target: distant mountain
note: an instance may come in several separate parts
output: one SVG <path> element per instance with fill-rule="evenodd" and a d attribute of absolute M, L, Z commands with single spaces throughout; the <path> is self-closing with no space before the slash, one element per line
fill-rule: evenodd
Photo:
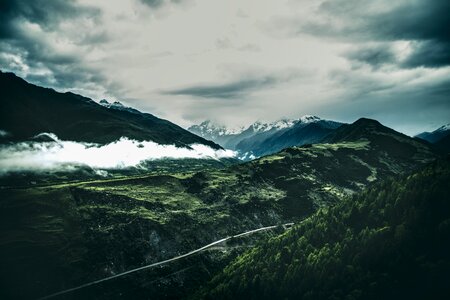
<path fill-rule="evenodd" d="M 316 116 L 304 116 L 298 119 L 283 119 L 273 122 L 266 123 L 258 121 L 251 125 L 245 129 L 242 128 L 231 130 L 224 126 L 219 126 L 214 124 L 210 121 L 206 121 L 200 124 L 189 127 L 188 130 L 205 138 L 212 140 L 226 148 L 238 151 L 243 159 L 253 158 L 277 152 L 287 147 L 298 146 L 319 141 L 333 130 L 339 127 L 341 123 L 332 121 L 324 120 Z"/>
<path fill-rule="evenodd" d="M 125 107 L 118 102 L 110 103 L 105 100 L 100 105 L 89 98 L 68 92 L 64 93 L 57 92 L 52 89 L 40 87 L 29 83 L 13 74 L 0 72 L 0 88 L 2 95 L 0 102 L 0 128 L 2 140 L 18 140 L 29 139 L 41 133 L 46 132 L 55 134 L 60 138 L 64 140 L 91 142 L 104 144 L 115 141 L 122 137 L 139 140 L 147 140 L 162 144 L 173 144 L 177 146 L 187 146 L 195 143 L 207 145 L 215 149 L 220 149 L 219 145 L 198 136 L 168 121 L 134 109 Z"/>
<path fill-rule="evenodd" d="M 257 157 L 277 152 L 285 148 L 320 142 L 327 135 L 342 125 L 342 123 L 320 119 L 316 119 L 313 121 L 305 122 L 300 119 L 300 120 L 290 127 L 273 132 L 267 135 L 263 134 L 259 134 L 249 138 L 245 139 L 238 144 L 236 148 L 243 153 L 247 153 Z"/>
<path fill-rule="evenodd" d="M 322 140 L 322 143 L 326 143 L 335 144 L 345 142 L 366 140 L 376 147 L 377 151 L 382 151 L 381 156 L 384 153 L 388 154 L 393 157 L 407 157 L 410 155 L 420 155 L 425 152 L 429 152 L 431 148 L 427 142 L 407 136 L 392 129 L 384 126 L 375 120 L 365 118 L 361 118 L 351 124 L 345 124 L 340 127 L 331 133 Z"/>
<path fill-rule="evenodd" d="M 211 140 L 217 143 L 223 147 L 230 149 L 234 149 L 236 142 L 234 141 L 239 141 L 241 136 L 245 136 L 249 132 L 243 133 L 244 128 L 231 129 L 224 126 L 218 125 L 209 120 L 207 120 L 198 125 L 194 125 L 188 128 L 189 131 L 206 139 Z"/>
<path fill-rule="evenodd" d="M 414 137 L 420 138 L 434 144 L 435 143 L 436 143 L 442 139 L 450 135 L 450 124 L 447 124 L 431 132 L 424 132 L 417 135 Z"/>

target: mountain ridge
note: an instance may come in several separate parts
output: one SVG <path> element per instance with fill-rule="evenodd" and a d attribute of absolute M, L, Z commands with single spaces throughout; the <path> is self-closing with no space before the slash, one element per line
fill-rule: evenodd
<path fill-rule="evenodd" d="M 199 125 L 194 125 L 188 128 L 188 130 L 205 138 L 213 140 L 225 148 L 231 149 L 237 151 L 240 155 L 241 159 L 247 160 L 276 152 L 288 147 L 302 145 L 308 143 L 318 142 L 326 135 L 343 123 L 322 119 L 316 116 L 306 115 L 296 119 L 282 119 L 270 122 L 265 122 L 257 121 L 246 128 L 242 128 L 235 130 L 230 130 L 226 126 L 216 125 L 212 122 L 208 120 L 203 122 Z M 312 126 L 303 130 L 301 129 L 311 125 Z"/>
<path fill-rule="evenodd" d="M 423 132 L 419 134 L 418 134 L 414 137 L 420 138 L 434 144 L 439 142 L 441 140 L 450 135 L 450 123 L 440 127 L 433 131 L 429 132 Z"/>
<path fill-rule="evenodd" d="M 71 92 L 61 93 L 49 88 L 41 87 L 30 83 L 12 73 L 5 73 L 0 71 L 0 89 L 5 92 L 0 103 L 0 129 L 8 134 L 2 136 L 2 140 L 16 141 L 30 138 L 44 132 L 55 133 L 60 139 L 104 144 L 112 142 L 124 137 L 141 141 L 146 140 L 161 144 L 173 144 L 180 147 L 187 147 L 191 144 L 203 144 L 215 149 L 222 149 L 219 145 L 196 135 L 167 120 L 158 118 L 153 115 L 129 108 L 119 109 L 118 105 L 112 109 L 102 105 L 89 98 Z"/>

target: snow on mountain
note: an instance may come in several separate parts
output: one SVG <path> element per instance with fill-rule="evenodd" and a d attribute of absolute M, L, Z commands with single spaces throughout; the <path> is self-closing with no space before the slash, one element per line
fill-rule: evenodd
<path fill-rule="evenodd" d="M 267 123 L 265 123 L 258 121 L 254 123 L 250 126 L 255 132 L 264 132 L 269 131 L 274 129 L 277 130 L 290 127 L 294 125 L 298 120 L 284 119 L 278 121 Z"/>
<path fill-rule="evenodd" d="M 299 120 L 300 122 L 305 123 L 312 123 L 317 122 L 322 120 L 322 119 L 316 116 L 308 115 L 306 115 L 302 117 Z"/>
<path fill-rule="evenodd" d="M 198 125 L 194 125 L 188 128 L 189 131 L 204 138 L 215 142 L 227 149 L 238 150 L 242 150 L 241 147 L 247 148 L 255 146 L 271 136 L 275 134 L 280 134 L 295 127 L 303 127 L 311 123 L 322 122 L 328 122 L 316 116 L 306 115 L 298 119 L 282 119 L 270 122 L 257 121 L 247 127 L 242 127 L 234 128 L 216 124 L 210 120 L 204 121 Z"/>
<path fill-rule="evenodd" d="M 135 113 L 139 113 L 141 112 L 131 107 L 124 106 L 121 102 L 117 101 L 112 102 L 112 103 L 106 100 L 107 99 L 103 99 L 99 101 L 99 104 L 103 106 L 108 108 L 113 109 L 131 112 Z"/>
<path fill-rule="evenodd" d="M 447 136 L 450 135 L 450 123 L 445 125 L 444 125 L 435 130 L 431 132 L 423 132 L 415 136 L 417 137 L 427 141 L 431 143 L 436 143 Z"/>
<path fill-rule="evenodd" d="M 225 126 L 216 124 L 209 120 L 207 120 L 198 125 L 194 125 L 188 128 L 188 130 L 204 137 L 212 138 L 216 138 L 229 135 L 236 135 L 241 133 L 245 129 L 244 127 L 234 128 L 229 128 Z"/>
<path fill-rule="evenodd" d="M 444 125 L 439 128 L 436 130 L 434 131 L 446 131 L 450 130 L 450 123 L 445 125 Z"/>
<path fill-rule="evenodd" d="M 272 130 L 279 130 L 289 128 L 300 122 L 305 124 L 315 122 L 322 120 L 322 119 L 316 116 L 306 115 L 298 119 L 282 119 L 272 122 L 267 122 L 257 121 L 246 128 L 242 127 L 233 128 L 221 125 L 216 124 L 209 120 L 204 121 L 198 125 L 194 125 L 188 128 L 188 130 L 204 137 L 207 137 L 212 139 L 225 136 L 234 135 L 238 135 L 246 131 L 251 131 L 255 133 L 266 132 Z"/>
<path fill-rule="evenodd" d="M 283 119 L 268 123 L 266 123 L 259 121 L 256 122 L 250 126 L 255 132 L 264 132 L 269 131 L 275 129 L 275 130 L 279 130 L 289 128 L 293 126 L 298 123 L 302 123 L 306 124 L 320 121 L 321 120 L 318 116 L 305 115 L 298 119 Z"/>

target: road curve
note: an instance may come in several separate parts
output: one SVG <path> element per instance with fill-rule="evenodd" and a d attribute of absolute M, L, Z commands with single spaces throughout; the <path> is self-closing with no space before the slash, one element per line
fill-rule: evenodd
<path fill-rule="evenodd" d="M 195 254 L 205 250 L 211 247 L 224 242 L 233 238 L 237 238 L 252 234 L 257 232 L 269 230 L 273 229 L 279 226 L 283 226 L 283 228 L 287 228 L 291 227 L 295 223 L 286 223 L 286 224 L 263 227 L 238 234 L 231 236 L 226 237 L 181 255 L 165 260 L 147 265 L 137 268 L 126 271 L 118 274 L 94 281 L 72 288 L 68 289 L 45 296 L 37 299 L 40 300 L 49 299 L 78 290 L 107 281 L 130 274 L 136 272 L 146 269 L 152 268 L 158 266 L 178 260 Z"/>

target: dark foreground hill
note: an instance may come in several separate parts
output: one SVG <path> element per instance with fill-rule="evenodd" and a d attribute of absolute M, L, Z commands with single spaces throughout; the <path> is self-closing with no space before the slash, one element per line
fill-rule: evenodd
<path fill-rule="evenodd" d="M 320 210 L 288 232 L 241 255 L 210 282 L 195 298 L 218 299 L 448 299 L 450 295 L 450 221 L 450 196 L 448 186 L 450 179 L 450 160 L 437 161 L 412 174 L 387 180 L 344 200 L 332 208 Z"/>
<path fill-rule="evenodd" d="M 161 144 L 173 144 L 179 146 L 185 146 L 196 143 L 207 145 L 216 149 L 221 148 L 216 144 L 202 138 L 166 120 L 161 119 L 147 113 L 142 113 L 136 110 L 124 110 L 105 107 L 88 98 L 68 92 L 60 93 L 50 89 L 37 86 L 29 83 L 11 73 L 0 72 L 0 89 L 2 94 L 0 102 L 0 130 L 9 133 L 2 139 L 17 140 L 29 139 L 38 134 L 45 132 L 53 133 L 63 140 L 67 140 L 100 143 L 109 143 L 124 137 L 141 141 L 146 140 Z"/>

